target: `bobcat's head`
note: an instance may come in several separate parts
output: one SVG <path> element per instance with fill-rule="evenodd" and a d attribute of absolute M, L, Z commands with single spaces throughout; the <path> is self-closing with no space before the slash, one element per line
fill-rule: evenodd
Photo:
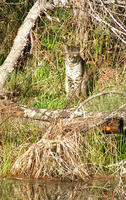
<path fill-rule="evenodd" d="M 70 62 L 71 63 L 78 63 L 80 60 L 81 59 L 80 54 L 80 46 L 68 46 L 64 44 L 65 57 L 66 61 Z"/>

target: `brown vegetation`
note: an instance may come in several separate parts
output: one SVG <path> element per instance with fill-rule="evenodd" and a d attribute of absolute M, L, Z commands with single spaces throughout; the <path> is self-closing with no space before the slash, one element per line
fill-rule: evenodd
<path fill-rule="evenodd" d="M 6 142 L 9 140 L 10 149 L 14 148 L 12 152 L 16 153 L 9 159 L 14 162 L 10 173 L 15 176 L 27 176 L 35 178 L 48 177 L 53 179 L 56 178 L 73 180 L 80 179 L 84 180 L 92 174 L 104 172 L 105 164 L 107 169 L 118 167 L 117 171 L 122 175 L 122 170 L 125 164 L 125 160 L 122 164 L 118 158 L 119 153 L 124 151 L 119 146 L 116 136 L 123 132 L 123 127 L 125 128 L 126 113 L 125 94 L 126 67 L 125 46 L 125 29 L 121 27 L 125 24 L 125 8 L 117 4 L 109 6 L 109 4 L 102 5 L 102 3 L 93 6 L 93 2 L 86 5 L 87 11 L 92 18 L 91 22 L 88 26 L 88 37 L 81 42 L 81 26 L 82 20 L 77 24 L 74 19 L 73 13 L 76 9 L 79 17 L 84 14 L 84 19 L 86 16 L 86 23 L 88 22 L 87 16 L 84 11 L 84 7 L 80 7 L 80 3 L 77 7 L 68 6 L 60 22 L 61 13 L 56 10 L 56 17 L 52 17 L 55 13 L 45 10 L 40 18 L 41 23 L 35 22 L 41 11 L 38 12 L 39 1 L 37 1 L 29 13 L 19 30 L 11 51 L 9 55 L 0 69 L 1 84 L 0 89 L 2 89 L 6 81 L 7 81 L 5 88 L 9 93 L 5 92 L 5 97 L 13 101 L 8 102 L 6 99 L 0 102 L 1 119 L 0 123 L 1 129 L 1 163 L 4 162 L 6 155 L 4 150 L 7 147 Z M 66 98 L 64 92 L 64 73 L 61 78 L 61 73 L 64 69 L 64 53 L 62 49 L 64 37 L 67 44 L 81 43 L 82 49 L 81 54 L 86 63 L 91 75 L 89 83 L 89 98 L 84 96 L 80 98 L 78 105 L 74 108 L 74 103 L 70 101 L 63 107 L 70 108 L 72 103 L 73 109 L 54 110 L 33 108 L 16 104 L 14 102 L 26 102 L 30 105 L 36 105 L 36 101 L 45 100 L 46 107 L 49 102 L 56 100 L 60 105 L 60 100 L 66 103 Z M 12 137 L 14 131 L 14 137 L 20 134 L 19 128 L 23 128 L 22 124 L 29 124 L 31 128 L 25 130 L 29 137 L 26 139 L 27 143 L 20 141 L 20 147 L 15 144 L 12 147 L 11 138 L 15 139 L 14 144 L 18 140 Z M 31 63 L 26 62 L 22 71 L 22 64 L 23 52 L 30 37 L 31 47 L 33 43 L 33 58 Z M 36 134 L 32 143 L 30 139 L 33 137 L 29 133 L 34 125 L 41 130 L 41 139 Z M 11 35 L 6 36 L 2 45 L 3 49 L 5 44 L 14 39 Z M 6 80 L 9 74 L 14 68 L 16 62 L 17 72 L 11 74 L 12 80 Z M 3 129 L 10 123 L 12 128 L 11 132 L 7 135 L 9 128 Z M 119 21 L 119 25 L 112 20 L 111 13 Z M 82 31 L 86 36 L 87 25 L 85 24 Z M 29 16 L 34 9 L 35 12 L 33 16 L 33 21 Z M 48 70 L 50 75 L 44 74 L 43 69 Z M 97 22 L 95 21 L 97 12 L 100 10 Z M 103 24 L 106 24 L 111 30 L 107 29 Z M 51 96 L 51 100 L 47 101 L 49 96 Z M 6 47 L 2 52 L 2 54 L 6 51 Z M 112 163 L 112 168 L 111 166 L 106 163 Z M 124 24 L 121 25 L 120 18 Z M 46 5 L 46 9 L 51 8 Z M 122 138 L 121 143 L 125 143 Z M 108 132 L 110 135 L 103 134 Z M 34 30 L 31 30 L 35 24 Z M 117 36 L 113 36 L 112 32 Z M 47 19 L 51 20 L 48 23 Z M 4 98 L 2 93 L 1 98 Z M 77 35 L 75 34 L 75 27 Z M 37 9 L 35 5 L 38 5 Z"/>

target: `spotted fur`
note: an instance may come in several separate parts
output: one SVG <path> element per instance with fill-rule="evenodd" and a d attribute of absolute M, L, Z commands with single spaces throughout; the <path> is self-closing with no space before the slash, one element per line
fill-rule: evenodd
<path fill-rule="evenodd" d="M 66 76 L 66 81 L 65 85 L 66 95 L 68 98 L 73 97 L 79 97 L 80 94 L 84 95 L 86 94 L 87 84 L 87 68 L 86 68 L 83 60 L 80 55 L 80 47 L 78 46 L 70 46 L 64 45 L 65 57 Z"/>

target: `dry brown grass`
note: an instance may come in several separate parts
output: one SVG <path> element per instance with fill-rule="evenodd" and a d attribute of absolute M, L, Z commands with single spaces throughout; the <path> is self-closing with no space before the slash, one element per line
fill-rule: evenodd
<path fill-rule="evenodd" d="M 79 132 L 72 130 L 63 130 L 61 126 L 55 126 L 55 128 L 51 127 L 44 135 L 42 139 L 38 141 L 38 142 L 31 145 L 26 152 L 19 156 L 14 164 L 11 169 L 11 174 L 14 175 L 24 175 L 29 176 L 33 178 L 57 178 L 75 180 L 76 178 L 80 178 L 84 180 L 86 180 L 84 179 L 90 175 L 88 175 L 87 166 L 87 160 L 84 154 L 83 149 L 81 143 L 81 136 Z M 27 148 L 29 145 L 28 143 Z"/>
<path fill-rule="evenodd" d="M 123 142 L 123 135 L 118 136 L 111 133 L 110 135 L 104 134 L 101 127 L 98 127 L 102 124 L 97 124 L 95 123 L 90 131 L 88 130 L 85 134 L 83 129 L 80 130 L 80 124 L 72 124 L 73 126 L 68 127 L 65 122 L 60 119 L 60 121 L 56 121 L 59 123 L 53 123 L 40 140 L 32 144 L 28 143 L 20 147 L 20 153 L 12 167 L 10 171 L 12 175 L 17 176 L 25 176 L 38 179 L 39 178 L 48 178 L 52 179 L 56 178 L 74 180 L 81 179 L 85 181 L 87 177 L 92 174 L 105 174 L 105 169 L 112 173 L 116 166 L 112 163 L 118 163 L 123 157 L 118 158 L 118 155 L 124 152 L 123 150 L 125 143 L 125 139 Z M 88 102 L 100 96 L 111 94 L 110 98 L 116 94 L 120 94 L 124 96 L 124 101 L 125 99 L 126 93 L 113 91 L 101 93 L 90 97 L 80 104 L 77 108 L 78 110 Z M 112 115 L 120 110 L 120 109 L 125 108 L 126 104 L 123 104 L 116 111 L 114 111 Z M 110 164 L 113 164 L 110 170 Z M 106 99 L 107 104 L 109 99 Z M 103 103 L 105 104 L 105 99 Z M 66 120 L 70 120 L 70 118 Z M 114 106 L 114 100 L 113 103 Z M 74 114 L 76 110 L 75 109 Z"/>
<path fill-rule="evenodd" d="M 122 89 L 124 87 L 126 78 L 125 67 L 125 66 L 121 68 L 116 69 L 118 68 L 107 67 L 105 68 L 100 68 L 99 71 L 99 78 L 96 84 L 95 91 L 106 91 L 110 90 L 114 89 L 112 90 L 117 90 L 117 91 Z"/>

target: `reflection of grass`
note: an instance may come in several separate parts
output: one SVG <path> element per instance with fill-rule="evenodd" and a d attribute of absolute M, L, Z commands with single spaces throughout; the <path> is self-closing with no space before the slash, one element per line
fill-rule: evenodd
<path fill-rule="evenodd" d="M 0 181 L 1 200 L 14 199 L 20 200 L 23 199 L 23 200 L 32 199 L 39 200 L 41 196 L 41 199 L 71 199 L 84 199 L 84 195 L 89 199 L 103 199 L 107 197 L 109 199 L 115 198 L 116 199 L 125 199 L 125 179 L 119 184 L 120 180 L 107 178 L 102 177 L 102 178 L 95 180 L 91 180 L 87 182 L 85 187 L 85 183 L 76 183 L 56 181 L 47 181 L 40 179 L 42 180 L 12 180 L 4 179 Z"/>

